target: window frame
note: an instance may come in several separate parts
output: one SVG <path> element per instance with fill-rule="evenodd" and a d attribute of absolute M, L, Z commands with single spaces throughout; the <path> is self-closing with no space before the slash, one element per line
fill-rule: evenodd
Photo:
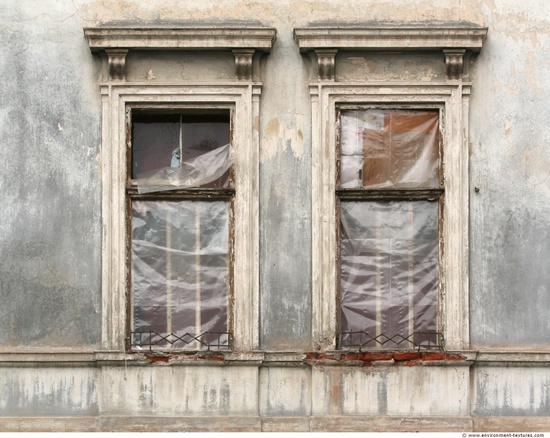
<path fill-rule="evenodd" d="M 188 83 L 184 85 L 164 84 L 106 83 L 101 85 L 103 104 L 102 142 L 101 155 L 103 227 L 102 316 L 102 349 L 121 351 L 126 349 L 126 338 L 129 332 L 129 262 L 128 244 L 129 240 L 127 198 L 128 152 L 131 134 L 128 129 L 127 109 L 155 106 L 166 108 L 232 108 L 232 143 L 235 155 L 233 189 L 234 216 L 232 252 L 229 257 L 233 259 L 233 293 L 230 298 L 229 316 L 233 326 L 233 350 L 252 350 L 258 348 L 259 280 L 258 256 L 259 250 L 258 210 L 259 126 L 253 122 L 259 118 L 260 85 L 248 83 L 226 83 L 206 84 Z"/>
<path fill-rule="evenodd" d="M 440 104 L 426 103 L 411 103 L 405 104 L 396 102 L 380 104 L 371 103 L 367 104 L 347 103 L 342 104 L 335 102 L 336 125 L 335 182 L 335 216 L 337 247 L 336 266 L 337 271 L 336 314 L 336 324 L 337 330 L 336 349 L 386 350 L 393 350 L 383 345 L 372 347 L 343 346 L 341 338 L 342 334 L 341 309 L 342 300 L 341 215 L 341 202 L 352 201 L 350 202 L 428 201 L 437 202 L 438 208 L 438 216 L 437 245 L 438 249 L 437 274 L 436 333 L 437 331 L 438 345 L 433 347 L 444 348 L 444 339 L 442 335 L 442 298 L 444 294 L 444 285 L 441 280 L 444 276 L 443 239 L 445 192 L 445 181 L 443 159 L 444 106 Z M 438 143 L 437 147 L 438 159 L 438 187 L 420 188 L 403 187 L 393 188 L 340 188 L 342 147 L 342 129 L 341 120 L 342 112 L 351 110 L 363 111 L 368 110 L 405 110 L 410 111 L 419 110 L 438 111 Z M 412 346 L 408 348 L 399 348 L 398 351 L 416 348 Z"/>
<path fill-rule="evenodd" d="M 337 336 L 339 331 L 338 314 L 339 266 L 338 261 L 339 243 L 339 217 L 335 214 L 337 206 L 336 174 L 339 128 L 336 123 L 338 107 L 345 106 L 409 108 L 440 108 L 441 120 L 440 143 L 442 147 L 440 158 L 442 168 L 444 209 L 439 221 L 443 223 L 440 241 L 440 257 L 442 269 L 439 280 L 441 301 L 438 305 L 441 313 L 441 327 L 446 352 L 468 350 L 469 340 L 468 307 L 468 115 L 470 84 L 454 81 L 450 83 L 405 84 L 401 83 L 362 83 L 346 84 L 323 82 L 310 86 L 312 110 L 313 189 L 312 250 L 313 323 L 312 327 L 313 349 L 338 350 Z"/>

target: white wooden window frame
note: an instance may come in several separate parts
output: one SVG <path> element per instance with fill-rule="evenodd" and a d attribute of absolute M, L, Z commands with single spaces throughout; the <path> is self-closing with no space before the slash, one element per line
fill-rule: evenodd
<path fill-rule="evenodd" d="M 165 107 L 199 106 L 203 108 L 224 106 L 233 108 L 233 145 L 235 152 L 234 173 L 234 231 L 233 295 L 231 299 L 233 343 L 234 350 L 252 350 L 258 348 L 258 277 L 258 203 L 259 135 L 258 128 L 260 85 L 250 83 L 188 84 L 182 85 L 120 82 L 101 85 L 103 115 L 101 159 L 103 235 L 102 256 L 102 349 L 120 351 L 125 348 L 125 338 L 128 332 L 127 321 L 128 306 L 127 293 L 127 272 L 128 266 L 126 218 L 126 194 L 125 190 L 127 170 L 126 144 L 129 140 L 126 131 L 126 110 L 144 105 L 161 105 Z"/>
<path fill-rule="evenodd" d="M 443 333 L 446 351 L 467 350 L 469 342 L 468 303 L 468 115 L 470 84 L 456 82 L 451 84 L 413 84 L 409 85 L 385 83 L 354 84 L 322 83 L 311 86 L 313 171 L 312 176 L 312 224 L 313 348 L 328 350 L 337 349 L 337 315 L 339 311 L 337 300 L 338 281 L 337 246 L 338 219 L 336 213 L 337 107 L 341 105 L 380 107 L 440 109 L 442 132 L 443 181 L 445 202 L 442 233 L 444 253 L 439 279 L 440 291 L 440 328 Z"/>

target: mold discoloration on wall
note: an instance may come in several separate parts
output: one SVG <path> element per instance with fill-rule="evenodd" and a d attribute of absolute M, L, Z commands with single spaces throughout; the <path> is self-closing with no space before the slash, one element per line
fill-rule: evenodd
<path fill-rule="evenodd" d="M 469 367 L 388 367 L 381 365 L 373 368 L 317 367 L 313 368 L 313 414 L 320 415 L 452 415 L 460 416 L 468 414 L 469 384 Z M 439 389 L 446 388 L 445 392 Z"/>
<path fill-rule="evenodd" d="M 266 367 L 260 369 L 260 404 L 259 411 L 261 416 L 307 416 L 311 414 L 311 373 L 309 369 L 303 368 L 284 368 Z"/>
<path fill-rule="evenodd" d="M 0 371 L 0 408 L 1 416 L 25 417 L 40 416 L 91 416 L 99 414 L 97 384 L 97 369 L 89 368 L 76 368 L 69 371 L 55 367 L 39 369 L 32 367 L 16 369 L 9 367 L 2 367 Z"/>
<path fill-rule="evenodd" d="M 258 378 L 257 367 L 221 367 L 177 366 L 173 367 L 157 366 L 155 367 L 108 367 L 103 369 L 101 384 L 103 389 L 100 399 L 101 411 L 113 415 L 164 415 L 168 414 L 179 415 L 207 414 L 212 416 L 219 415 L 254 415 L 257 411 L 258 400 L 257 396 Z"/>
<path fill-rule="evenodd" d="M 550 411 L 550 367 L 517 367 L 475 367 L 474 372 L 474 378 L 475 382 L 472 407 L 472 414 L 478 416 L 547 416 Z"/>

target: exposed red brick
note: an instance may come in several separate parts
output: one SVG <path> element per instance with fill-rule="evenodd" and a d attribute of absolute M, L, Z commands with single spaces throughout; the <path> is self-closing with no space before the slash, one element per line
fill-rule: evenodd
<path fill-rule="evenodd" d="M 169 362 L 169 357 L 165 356 L 148 356 L 147 359 L 149 362 L 156 363 L 160 362 L 167 363 Z"/>
<path fill-rule="evenodd" d="M 393 353 L 365 353 L 363 356 L 363 360 L 366 361 L 390 360 L 393 358 Z"/>
<path fill-rule="evenodd" d="M 422 358 L 422 353 L 418 352 L 397 352 L 392 354 L 395 361 L 405 361 L 418 360 Z"/>
<path fill-rule="evenodd" d="M 314 352 L 307 352 L 306 355 L 306 360 L 310 360 L 319 359 L 319 356 L 323 354 L 315 352 Z"/>
<path fill-rule="evenodd" d="M 429 361 L 445 360 L 445 356 L 447 356 L 443 353 L 423 353 L 422 358 L 422 360 Z"/>
<path fill-rule="evenodd" d="M 363 355 L 359 353 L 348 353 L 342 356 L 343 361 L 344 360 L 363 360 Z"/>
<path fill-rule="evenodd" d="M 335 356 L 331 355 L 328 355 L 324 353 L 318 352 L 309 352 L 307 353 L 306 354 L 306 360 L 333 360 Z"/>

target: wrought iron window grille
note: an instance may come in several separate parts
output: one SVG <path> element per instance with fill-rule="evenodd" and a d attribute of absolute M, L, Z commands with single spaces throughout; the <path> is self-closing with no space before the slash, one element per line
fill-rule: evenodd
<path fill-rule="evenodd" d="M 144 350 L 152 351 L 155 350 L 183 350 L 187 351 L 194 350 L 202 351 L 219 350 L 231 350 L 233 343 L 233 336 L 231 332 L 214 332 L 208 331 L 198 335 L 193 335 L 186 333 L 182 335 L 178 335 L 173 333 L 160 333 L 153 331 L 138 331 L 136 332 L 131 332 L 129 337 L 126 338 L 126 346 L 127 350 L 137 351 Z"/>
<path fill-rule="evenodd" d="M 338 341 L 339 348 L 362 351 L 377 350 L 415 350 L 419 351 L 428 350 L 433 350 L 444 351 L 444 340 L 442 332 L 414 332 L 407 336 L 396 334 L 390 337 L 384 334 L 373 336 L 365 331 L 342 332 L 338 337 Z M 430 338 L 435 338 L 435 342 L 431 341 Z M 420 343 L 417 339 L 423 339 Z"/>

